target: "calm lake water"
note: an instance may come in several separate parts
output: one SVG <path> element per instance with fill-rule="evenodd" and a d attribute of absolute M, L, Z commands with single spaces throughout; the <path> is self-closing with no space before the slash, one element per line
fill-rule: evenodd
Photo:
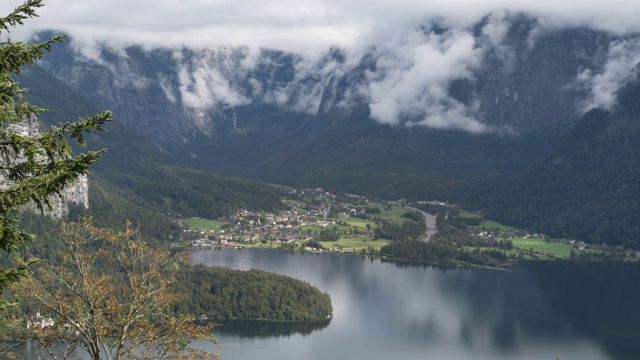
<path fill-rule="evenodd" d="M 231 322 L 213 332 L 222 346 L 220 352 L 223 360 L 248 359 L 484 359 L 640 359 L 640 266 L 632 264 L 527 263 L 515 266 L 509 271 L 477 269 L 450 269 L 383 262 L 359 256 L 332 254 L 288 254 L 277 250 L 251 249 L 194 250 L 191 257 L 195 263 L 247 270 L 252 268 L 276 272 L 305 280 L 331 295 L 335 317 L 328 323 L 295 325 L 245 322 Z"/>

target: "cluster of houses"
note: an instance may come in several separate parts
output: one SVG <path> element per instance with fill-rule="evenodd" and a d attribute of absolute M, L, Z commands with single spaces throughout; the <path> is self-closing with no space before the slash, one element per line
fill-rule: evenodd
<path fill-rule="evenodd" d="M 521 229 L 517 229 L 501 230 L 496 228 L 492 229 L 482 228 L 479 229 L 470 227 L 467 234 L 474 236 L 480 236 L 490 238 L 504 238 L 508 239 L 519 238 L 538 238 L 547 239 L 547 236 L 544 234 L 531 234 L 526 230 Z"/>
<path fill-rule="evenodd" d="M 242 209 L 229 218 L 224 218 L 225 225 L 219 230 L 197 231 L 195 235 L 199 238 L 192 240 L 192 246 L 197 247 L 228 246 L 237 246 L 241 243 L 248 242 L 257 242 L 263 240 L 284 243 L 304 241 L 307 236 L 294 226 L 305 223 L 301 221 L 303 217 L 295 211 L 284 211 L 280 214 L 276 214 L 252 212 L 246 209 Z M 185 234 L 189 234 L 191 231 L 185 229 Z"/>
<path fill-rule="evenodd" d="M 277 213 L 253 212 L 246 209 L 241 209 L 233 215 L 227 218 L 223 218 L 224 224 L 220 230 L 193 230 L 185 229 L 183 239 L 191 240 L 192 247 L 238 246 L 246 242 L 270 242 L 275 244 L 296 243 L 312 240 L 314 235 L 309 231 L 304 231 L 302 227 L 309 226 L 324 227 L 335 224 L 337 219 L 364 214 L 365 209 L 355 206 L 347 206 L 336 201 L 336 195 L 324 191 L 320 188 L 314 189 L 292 190 L 292 194 L 296 195 L 301 201 L 293 203 L 290 210 L 281 211 Z M 366 198 L 356 195 L 346 196 L 354 202 L 366 202 Z"/>
<path fill-rule="evenodd" d="M 32 316 L 27 319 L 26 325 L 27 329 L 42 329 L 46 327 L 49 327 L 54 325 L 54 321 L 52 318 L 48 317 L 43 317 L 40 312 L 37 312 L 35 316 Z"/>

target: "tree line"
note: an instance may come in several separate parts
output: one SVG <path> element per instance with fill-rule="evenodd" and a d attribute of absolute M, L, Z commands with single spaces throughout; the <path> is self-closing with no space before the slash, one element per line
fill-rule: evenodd
<path fill-rule="evenodd" d="M 470 264 L 488 266 L 500 266 L 508 262 L 509 258 L 504 251 L 514 246 L 511 242 L 494 242 L 490 239 L 484 239 L 468 235 L 465 231 L 453 227 L 449 222 L 450 216 L 446 216 L 448 209 L 444 208 L 429 208 L 433 213 L 437 213 L 437 222 L 438 232 L 432 236 L 428 243 L 411 237 L 395 240 L 380 249 L 380 255 L 388 259 L 418 262 L 425 262 L 449 265 Z M 500 247 L 504 250 L 496 249 L 480 249 L 480 247 L 495 245 Z"/>
<path fill-rule="evenodd" d="M 594 244 L 622 245 L 632 249 L 640 231 L 640 184 L 637 180 L 640 175 L 640 149 L 637 144 L 640 137 L 640 80 L 633 76 L 630 80 L 617 94 L 617 105 L 610 111 L 594 109 L 586 113 L 570 131 L 558 141 L 550 154 L 539 161 L 526 172 L 500 188 L 482 195 L 471 203 L 482 210 L 485 216 L 523 228 L 535 229 L 557 238 L 571 238 Z"/>
<path fill-rule="evenodd" d="M 175 312 L 202 315 L 215 320 L 229 319 L 252 320 L 299 321 L 311 321 L 326 320 L 332 317 L 332 306 L 330 296 L 304 281 L 285 276 L 258 270 L 241 271 L 218 267 L 208 267 L 201 264 L 181 269 L 179 283 L 176 290 L 184 296 L 174 306 Z"/>

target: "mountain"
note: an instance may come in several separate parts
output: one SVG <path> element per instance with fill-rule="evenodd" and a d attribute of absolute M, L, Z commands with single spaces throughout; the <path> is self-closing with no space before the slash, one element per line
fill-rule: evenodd
<path fill-rule="evenodd" d="M 615 90 L 620 78 L 611 65 L 624 66 L 635 39 L 623 39 L 608 33 L 582 28 L 552 28 L 519 14 L 505 21 L 489 16 L 471 28 L 448 27 L 437 20 L 403 34 L 390 34 L 388 40 L 368 49 L 331 49 L 317 59 L 279 51 L 224 47 L 167 49 L 103 44 L 85 44 L 74 39 L 45 58 L 41 65 L 60 80 L 102 107 L 112 109 L 117 117 L 176 161 L 229 174 L 296 186 L 314 186 L 391 197 L 414 197 L 462 200 L 522 170 L 545 154 L 560 136 L 576 122 L 587 107 L 603 104 L 594 89 Z"/>
<path fill-rule="evenodd" d="M 638 249 L 637 239 L 640 227 L 640 146 L 640 83 L 637 78 L 619 91 L 617 105 L 610 110 L 594 109 L 585 114 L 575 126 L 555 145 L 550 153 L 525 172 L 514 179 L 506 186 L 484 195 L 485 216 L 519 226 L 542 231 L 556 237 L 575 238 L 589 242 L 625 245 L 630 248 Z"/>
<path fill-rule="evenodd" d="M 167 240 L 179 230 L 172 220 L 174 216 L 197 216 L 215 218 L 226 215 L 239 208 L 269 210 L 281 207 L 281 190 L 270 185 L 235 177 L 218 175 L 208 171 L 175 164 L 159 151 L 156 146 L 141 137 L 116 118 L 106 126 L 107 132 L 91 133 L 86 140 L 90 149 L 108 149 L 91 169 L 88 214 L 93 215 L 101 226 L 121 227 L 127 219 L 135 222 L 147 236 Z M 39 117 L 46 125 L 75 120 L 79 117 L 92 115 L 102 110 L 39 67 L 24 68 L 24 74 L 18 77 L 21 86 L 29 89 L 26 97 L 31 103 L 50 110 Z M 72 206 L 71 219 L 79 214 L 87 214 L 82 206 Z"/>

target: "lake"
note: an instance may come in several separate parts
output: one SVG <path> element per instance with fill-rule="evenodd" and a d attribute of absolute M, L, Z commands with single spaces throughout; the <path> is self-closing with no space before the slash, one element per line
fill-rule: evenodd
<path fill-rule="evenodd" d="M 471 359 L 640 359 L 640 313 L 637 302 L 640 297 L 640 266 L 636 264 L 573 263 L 563 262 L 533 262 L 516 265 L 508 271 L 487 269 L 446 269 L 430 266 L 384 262 L 354 255 L 326 254 L 290 254 L 276 250 L 258 249 L 226 249 L 217 250 L 197 250 L 192 253 L 192 262 L 246 270 L 253 268 L 275 272 L 305 280 L 331 295 L 335 317 L 327 324 L 282 324 L 251 322 L 230 322 L 213 332 L 222 346 L 220 353 L 223 360 L 250 359 Z"/>

